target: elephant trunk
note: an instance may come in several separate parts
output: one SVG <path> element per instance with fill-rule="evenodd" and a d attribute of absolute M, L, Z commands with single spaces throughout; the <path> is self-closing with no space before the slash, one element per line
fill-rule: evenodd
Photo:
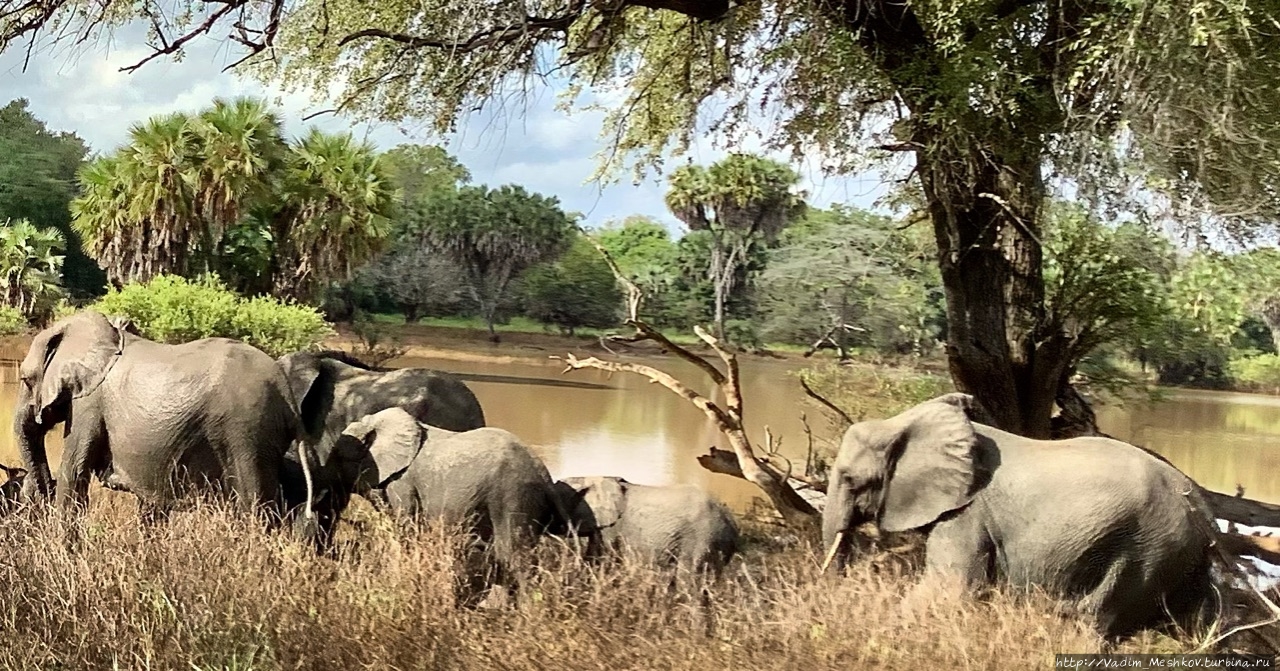
<path fill-rule="evenodd" d="M 828 499 L 823 514 L 823 527 L 822 531 L 823 547 L 826 552 L 826 558 L 823 565 L 824 570 L 831 569 L 838 571 L 843 569 L 847 562 L 855 525 L 855 510 L 843 487 L 833 486 L 828 494 Z"/>
<path fill-rule="evenodd" d="M 49 466 L 45 442 L 45 436 L 51 422 L 38 423 L 31 391 L 24 386 L 20 393 L 17 405 L 18 409 L 14 416 L 13 429 L 23 464 L 28 473 L 23 483 L 23 496 L 49 500 L 53 495 L 54 486 Z"/>

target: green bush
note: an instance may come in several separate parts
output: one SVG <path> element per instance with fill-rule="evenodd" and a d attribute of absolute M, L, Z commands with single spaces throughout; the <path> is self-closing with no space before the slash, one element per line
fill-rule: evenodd
<path fill-rule="evenodd" d="M 1256 356 L 1235 358 L 1230 361 L 1228 365 L 1229 374 L 1238 387 L 1249 390 L 1275 394 L 1280 394 L 1280 355 L 1274 354 L 1261 354 Z"/>
<path fill-rule="evenodd" d="M 274 356 L 311 347 L 334 332 L 318 311 L 308 306 L 282 302 L 270 297 L 243 298 L 231 290 L 214 274 L 192 281 L 178 276 L 160 275 L 145 283 L 132 283 L 118 290 L 112 290 L 90 308 L 104 314 L 125 316 L 131 319 L 145 337 L 159 342 L 178 343 L 209 337 L 226 337 L 244 341 Z"/>
<path fill-rule="evenodd" d="M 16 308 L 8 306 L 0 306 L 0 336 L 14 335 L 23 333 L 27 331 L 29 326 L 28 321 L 21 311 Z"/>

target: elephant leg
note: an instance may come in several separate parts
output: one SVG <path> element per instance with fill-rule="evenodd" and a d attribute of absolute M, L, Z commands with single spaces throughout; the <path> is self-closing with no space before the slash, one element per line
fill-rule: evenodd
<path fill-rule="evenodd" d="M 262 438 L 253 436 L 231 438 L 225 443 L 227 458 L 223 468 L 231 493 L 239 506 L 260 516 L 269 527 L 277 524 L 283 511 L 280 489 L 280 457 L 270 454 L 270 450 L 256 448 Z"/>
<path fill-rule="evenodd" d="M 1134 620 L 1138 615 L 1136 605 L 1138 591 L 1145 589 L 1140 570 L 1136 564 L 1123 557 L 1116 557 L 1110 562 L 1097 585 L 1076 602 L 1067 606 L 1068 610 L 1093 619 L 1097 628 L 1107 638 L 1112 640 L 1126 635 L 1137 628 Z"/>
<path fill-rule="evenodd" d="M 953 518 L 938 522 L 930 532 L 926 544 L 925 575 L 931 578 L 945 578 L 956 579 L 967 589 L 973 589 L 989 583 L 995 578 L 995 549 L 993 541 L 976 515 L 962 514 Z"/>
<path fill-rule="evenodd" d="M 96 457 L 107 449 L 107 434 L 99 417 L 88 413 L 73 413 L 78 416 L 68 417 L 69 426 L 64 438 L 64 448 L 59 475 L 56 482 L 56 495 L 58 503 L 65 508 L 81 508 L 88 505 L 88 490 Z"/>

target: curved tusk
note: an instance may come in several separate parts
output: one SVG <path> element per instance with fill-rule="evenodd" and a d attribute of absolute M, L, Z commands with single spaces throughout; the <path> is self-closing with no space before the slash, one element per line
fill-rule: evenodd
<path fill-rule="evenodd" d="M 821 573 L 826 573 L 830 565 L 834 559 L 844 538 L 846 531 L 841 531 L 837 533 L 833 542 L 828 550 L 820 570 Z"/>

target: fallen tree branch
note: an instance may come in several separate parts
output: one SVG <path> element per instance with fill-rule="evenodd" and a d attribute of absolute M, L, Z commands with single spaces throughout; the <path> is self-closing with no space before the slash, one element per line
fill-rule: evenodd
<path fill-rule="evenodd" d="M 636 363 L 603 361 L 595 357 L 580 360 L 570 353 L 563 359 L 566 364 L 565 373 L 575 369 L 592 368 L 613 372 L 628 372 L 641 375 L 686 399 L 703 411 L 729 441 L 737 472 L 761 489 L 788 525 L 798 530 L 816 531 L 819 511 L 794 488 L 788 485 L 790 474 L 781 472 L 765 459 L 757 458 L 745 431 L 743 420 L 743 399 L 740 388 L 739 368 L 736 356 L 698 325 L 693 328 L 698 337 L 716 353 L 726 366 L 723 372 L 709 361 L 678 345 L 639 318 L 638 313 L 644 297 L 643 291 L 625 275 L 606 249 L 588 235 L 588 239 L 606 261 L 617 281 L 628 293 L 628 317 L 625 323 L 636 330 L 628 341 L 652 340 L 679 358 L 692 364 L 711 378 L 725 398 L 723 407 L 698 393 L 673 376 L 654 367 Z"/>
<path fill-rule="evenodd" d="M 771 470 L 773 475 L 781 479 L 785 479 L 786 484 L 818 512 L 825 506 L 825 483 L 805 476 L 790 475 L 786 477 L 766 462 L 761 467 Z M 739 464 L 737 456 L 734 452 L 711 446 L 706 454 L 696 457 L 700 466 L 710 472 L 746 480 L 746 478 Z"/>
<path fill-rule="evenodd" d="M 819 512 L 794 489 L 786 484 L 786 478 L 770 465 L 756 457 L 741 425 L 739 405 L 731 412 L 696 392 L 669 374 L 650 366 L 627 362 L 607 362 L 594 357 L 579 359 L 570 353 L 563 359 L 566 363 L 565 372 L 576 369 L 592 368 L 613 372 L 627 372 L 639 374 L 663 386 L 692 403 L 712 420 L 728 440 L 743 478 L 753 483 L 764 492 L 789 526 L 799 529 L 816 526 Z"/>
<path fill-rule="evenodd" d="M 1213 510 L 1215 517 L 1248 526 L 1280 527 L 1280 506 L 1239 496 L 1234 496 L 1202 488 L 1202 491 L 1210 508 Z"/>

